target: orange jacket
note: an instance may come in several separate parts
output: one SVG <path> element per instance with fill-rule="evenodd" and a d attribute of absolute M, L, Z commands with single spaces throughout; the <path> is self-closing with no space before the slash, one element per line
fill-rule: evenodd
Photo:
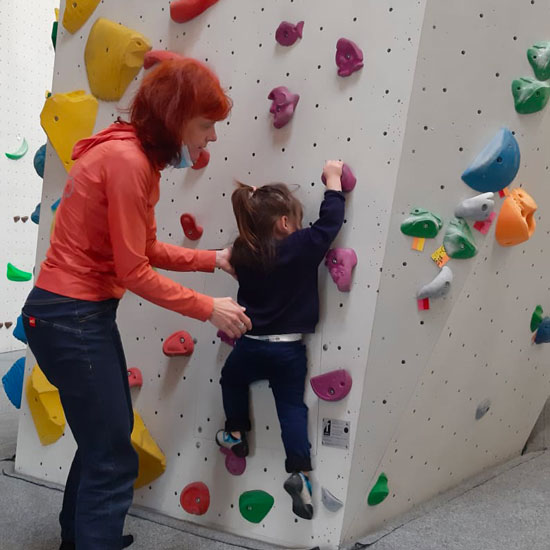
<path fill-rule="evenodd" d="M 76 160 L 70 172 L 56 216 L 55 228 L 47 254 L 36 283 L 39 288 L 77 299 L 96 301 L 112 298 L 121 298 L 126 289 L 158 305 L 203 321 L 209 318 L 213 309 L 213 298 L 186 288 L 153 270 L 151 266 L 174 271 L 213 271 L 215 267 L 215 251 L 192 250 L 157 241 L 154 208 L 159 199 L 160 172 L 149 163 L 131 124 L 115 123 L 97 134 L 78 142 L 74 148 L 72 158 Z"/>

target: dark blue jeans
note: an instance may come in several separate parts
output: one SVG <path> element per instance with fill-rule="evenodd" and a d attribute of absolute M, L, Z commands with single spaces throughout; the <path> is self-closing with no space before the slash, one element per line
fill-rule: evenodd
<path fill-rule="evenodd" d="M 222 387 L 223 402 L 226 418 L 225 431 L 250 431 L 251 425 L 249 414 L 249 384 L 259 380 L 268 380 L 274 396 L 281 429 L 281 434 L 286 453 L 285 467 L 288 473 L 312 470 L 310 456 L 310 444 L 308 440 L 308 409 L 303 400 L 307 366 L 306 347 L 301 341 L 293 342 L 267 342 L 244 337 L 237 341 L 222 370 L 220 383 Z"/>
<path fill-rule="evenodd" d="M 138 459 L 130 439 L 133 423 L 133 413 L 124 353 L 116 322 L 117 299 L 95 302 L 72 299 L 34 287 L 29 296 L 23 309 L 23 322 L 29 345 L 41 369 L 50 382 L 58 388 L 65 415 L 77 444 L 77 449 L 67 480 L 60 519 L 62 540 L 75 542 L 77 550 L 120 550 L 122 546 L 122 534 L 125 518 L 133 497 L 133 486 L 138 470 Z"/>

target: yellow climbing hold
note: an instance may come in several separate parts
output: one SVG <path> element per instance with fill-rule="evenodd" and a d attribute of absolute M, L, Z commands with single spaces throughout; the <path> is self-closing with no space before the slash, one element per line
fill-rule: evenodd
<path fill-rule="evenodd" d="M 134 485 L 136 489 L 147 485 L 164 473 L 166 466 L 166 457 L 156 443 L 148 431 L 143 421 L 138 413 L 134 410 L 134 427 L 131 436 L 131 440 L 139 458 L 139 469 L 138 476 Z"/>
<path fill-rule="evenodd" d="M 43 445 L 49 445 L 57 441 L 63 434 L 65 427 L 65 418 L 58 390 L 47 379 L 37 364 L 35 366 L 27 382 L 26 393 L 30 411 L 40 440 Z"/>
<path fill-rule="evenodd" d="M 97 98 L 108 101 L 120 100 L 127 87 L 137 74 L 143 65 L 145 53 L 151 49 L 151 45 L 148 39 L 138 32 L 104 18 L 99 18 L 94 24 L 90 32 L 85 51 L 85 58 L 87 73 L 91 91 Z"/>
<path fill-rule="evenodd" d="M 71 168 L 74 161 L 71 160 L 72 149 L 77 141 L 90 136 L 93 132 L 98 109 L 98 101 L 92 96 L 80 90 L 66 93 L 55 94 L 48 98 L 41 113 L 41 124 L 49 139 L 67 171 Z"/>
<path fill-rule="evenodd" d="M 64 11 L 62 24 L 70 33 L 74 33 L 80 29 L 89 18 L 96 8 L 100 1 L 101 0 L 67 0 L 66 6 Z"/>

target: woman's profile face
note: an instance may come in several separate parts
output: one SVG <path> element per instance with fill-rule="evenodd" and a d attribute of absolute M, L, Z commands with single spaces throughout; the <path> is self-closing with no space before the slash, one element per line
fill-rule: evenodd
<path fill-rule="evenodd" d="M 217 137 L 215 129 L 215 121 L 202 117 L 195 117 L 188 122 L 184 130 L 183 139 L 183 143 L 188 146 L 193 163 L 197 160 L 202 149 L 206 148 L 209 142 L 217 141 Z"/>

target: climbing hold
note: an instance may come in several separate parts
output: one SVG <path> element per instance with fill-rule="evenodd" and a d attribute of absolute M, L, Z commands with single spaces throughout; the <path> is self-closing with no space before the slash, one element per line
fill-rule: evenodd
<path fill-rule="evenodd" d="M 2 378 L 2 383 L 6 394 L 11 403 L 18 409 L 20 410 L 24 378 L 25 362 L 25 358 L 23 357 L 13 363 L 13 364 L 7 372 Z"/>
<path fill-rule="evenodd" d="M 532 315 L 530 324 L 530 328 L 531 332 L 534 332 L 538 328 L 542 321 L 543 317 L 543 310 L 542 306 L 538 305 L 537 305 Z"/>
<path fill-rule="evenodd" d="M 543 81 L 550 79 L 550 42 L 545 41 L 535 43 L 532 47 L 528 49 L 527 56 L 537 79 Z"/>
<path fill-rule="evenodd" d="M 324 505 L 329 511 L 334 512 L 338 511 L 343 505 L 342 501 L 336 497 L 329 491 L 326 488 L 322 487 L 322 501 Z"/>
<path fill-rule="evenodd" d="M 54 21 L 52 25 L 51 37 L 53 48 L 54 46 L 54 52 L 56 49 L 56 45 L 58 30 L 58 21 Z"/>
<path fill-rule="evenodd" d="M 25 344 L 27 344 L 27 338 L 24 330 L 22 314 L 20 314 L 17 319 L 15 329 L 14 327 L 13 335 L 15 338 L 19 340 Z"/>
<path fill-rule="evenodd" d="M 62 23 L 65 28 L 71 33 L 73 34 L 80 29 L 93 13 L 100 1 L 101 0 L 74 0 L 72 1 L 67 1 L 65 7 Z"/>
<path fill-rule="evenodd" d="M 516 245 L 528 240 L 533 234 L 536 228 L 536 222 L 534 214 L 537 209 L 537 204 L 527 192 L 520 188 L 516 188 L 511 191 L 503 203 L 498 217 L 495 232 L 495 236 L 498 243 L 503 246 L 511 246 Z"/>
<path fill-rule="evenodd" d="M 163 344 L 163 353 L 167 356 L 171 357 L 176 356 L 191 356 L 194 350 L 194 343 L 189 333 L 185 331 L 179 331 L 172 334 Z"/>
<path fill-rule="evenodd" d="M 94 128 L 98 107 L 98 102 L 92 95 L 86 94 L 83 90 L 53 95 L 47 99 L 41 114 L 41 124 L 49 139 L 67 171 L 71 168 L 74 161 L 71 158 L 73 147 L 77 141 L 91 135 Z"/>
<path fill-rule="evenodd" d="M 171 51 L 161 50 L 150 50 L 145 54 L 143 63 L 144 69 L 148 69 L 155 65 L 163 61 L 177 59 L 183 59 L 183 56 L 177 53 Z"/>
<path fill-rule="evenodd" d="M 65 428 L 65 417 L 57 388 L 52 385 L 40 369 L 38 365 L 35 365 L 27 382 L 26 390 L 26 394 L 29 407 L 38 435 L 42 445 L 48 445 L 53 443 L 61 437 Z"/>
<path fill-rule="evenodd" d="M 415 208 L 410 212 L 410 216 L 403 221 L 401 225 L 401 230 L 405 235 L 422 238 L 433 238 L 437 235 L 443 224 L 440 217 L 422 208 Z"/>
<path fill-rule="evenodd" d="M 41 204 L 39 203 L 35 208 L 35 209 L 31 215 L 31 221 L 36 224 L 38 225 L 40 220 L 40 210 Z"/>
<path fill-rule="evenodd" d="M 44 176 L 45 157 L 47 144 L 44 144 L 37 150 L 34 156 L 33 164 L 36 171 L 39 177 L 43 178 Z"/>
<path fill-rule="evenodd" d="M 461 218 L 468 218 L 477 221 L 485 221 L 493 211 L 494 207 L 494 192 L 488 192 L 463 200 L 455 209 L 455 216 Z"/>
<path fill-rule="evenodd" d="M 480 420 L 489 410 L 491 406 L 491 402 L 489 399 L 485 399 L 477 407 L 475 416 L 476 420 Z"/>
<path fill-rule="evenodd" d="M 26 223 L 27 220 L 28 222 L 29 217 L 27 216 L 22 216 L 21 219 L 22 222 L 25 223 Z"/>
<path fill-rule="evenodd" d="M 473 227 L 481 233 L 485 235 L 488 233 L 493 222 L 497 215 L 493 211 L 485 221 L 476 221 L 473 225 Z"/>
<path fill-rule="evenodd" d="M 344 163 L 342 169 L 341 181 L 342 187 L 342 191 L 349 192 L 353 190 L 357 182 L 356 178 L 351 169 L 348 165 Z M 323 173 L 322 178 L 322 183 L 326 185 L 326 179 Z"/>
<path fill-rule="evenodd" d="M 550 317 L 545 317 L 542 321 L 539 326 L 535 335 L 535 340 L 534 340 L 536 344 L 549 343 L 550 341 Z"/>
<path fill-rule="evenodd" d="M 151 436 L 139 414 L 134 409 L 134 427 L 131 436 L 131 441 L 134 448 L 138 455 L 139 464 L 138 475 L 133 486 L 137 489 L 149 484 L 163 474 L 166 468 L 166 457 Z"/>
<path fill-rule="evenodd" d="M 243 474 L 246 468 L 246 458 L 237 456 L 229 449 L 220 446 L 220 452 L 225 455 L 225 466 L 228 472 L 233 475 L 238 476 Z"/>
<path fill-rule="evenodd" d="M 360 70 L 363 66 L 363 51 L 353 42 L 345 38 L 340 38 L 337 43 L 336 59 L 336 63 L 338 67 L 338 75 L 344 77 L 350 76 L 354 72 Z"/>
<path fill-rule="evenodd" d="M 204 515 L 208 510 L 210 503 L 210 494 L 207 486 L 202 482 L 193 482 L 195 483 L 188 484 L 182 491 L 180 495 L 180 503 L 182 507 L 187 513 L 195 515 Z"/>
<path fill-rule="evenodd" d="M 136 367 L 131 367 L 133 368 L 129 368 L 127 372 L 128 376 L 129 388 L 136 387 L 142 388 L 143 383 L 143 378 L 140 369 Z"/>
<path fill-rule="evenodd" d="M 200 15 L 209 8 L 218 2 L 218 0 L 174 0 L 170 5 L 170 14 L 172 20 L 178 23 L 184 23 L 189 21 Z"/>
<path fill-rule="evenodd" d="M 261 490 L 252 490 L 241 494 L 239 498 L 239 508 L 242 516 L 248 521 L 252 523 L 260 523 L 270 511 L 274 503 L 274 498 L 266 492 Z"/>
<path fill-rule="evenodd" d="M 274 115 L 273 126 L 278 129 L 283 127 L 293 118 L 295 110 L 299 100 L 300 96 L 292 93 L 284 86 L 280 86 L 273 89 L 268 95 L 268 99 L 273 101 L 269 112 Z"/>
<path fill-rule="evenodd" d="M 195 217 L 191 214 L 187 213 L 181 214 L 180 220 L 185 236 L 191 240 L 199 240 L 203 233 L 203 228 L 197 224 Z"/>
<path fill-rule="evenodd" d="M 10 321 L 4 323 L 6 329 L 8 329 L 14 324 Z"/>
<path fill-rule="evenodd" d="M 235 347 L 236 339 L 232 338 L 223 331 L 219 330 L 217 331 L 217 335 L 221 340 L 221 341 L 231 346 L 231 347 Z"/>
<path fill-rule="evenodd" d="M 14 222 L 18 222 L 21 219 L 20 216 L 14 216 L 13 218 Z"/>
<path fill-rule="evenodd" d="M 450 258 L 461 259 L 466 259 L 474 257 L 477 253 L 477 247 L 473 236 L 469 226 L 465 220 L 461 218 L 453 218 L 449 223 L 443 242 L 446 252 Z"/>
<path fill-rule="evenodd" d="M 505 188 L 515 179 L 520 166 L 520 152 L 519 145 L 514 135 L 506 128 L 502 128 L 480 153 L 462 175 L 462 180 L 473 189 L 482 193 L 491 191 L 496 192 Z"/>
<path fill-rule="evenodd" d="M 57 209 L 62 199 L 63 198 L 58 198 L 51 206 L 51 210 L 52 212 L 56 212 Z"/>
<path fill-rule="evenodd" d="M 290 46 L 296 43 L 297 40 L 302 38 L 302 34 L 304 25 L 304 21 L 300 21 L 296 25 L 286 21 L 283 21 L 278 27 L 275 34 L 276 41 L 283 46 Z"/>
<path fill-rule="evenodd" d="M 329 250 L 325 259 L 325 264 L 327 267 L 333 280 L 337 285 L 338 290 L 342 292 L 348 292 L 351 290 L 352 278 L 352 272 L 357 263 L 357 256 L 354 250 L 350 248 L 337 248 Z"/>
<path fill-rule="evenodd" d="M 316 395 L 321 399 L 327 401 L 337 401 L 346 397 L 350 392 L 352 385 L 352 378 L 348 371 L 344 369 L 339 369 L 324 374 L 313 377 L 310 380 L 311 387 Z"/>
<path fill-rule="evenodd" d="M 192 165 L 192 169 L 195 170 L 200 170 L 204 168 L 208 165 L 210 158 L 210 154 L 208 150 L 206 149 L 202 149 L 196 162 Z"/>
<path fill-rule="evenodd" d="M 7 263 L 7 276 L 8 280 L 17 282 L 21 282 L 28 281 L 32 279 L 32 273 L 23 271 L 17 268 L 10 263 Z"/>
<path fill-rule="evenodd" d="M 512 91 L 514 99 L 516 111 L 520 114 L 528 114 L 535 113 L 542 110 L 546 105 L 550 97 L 550 84 L 535 79 L 530 77 L 523 77 L 513 81 L 512 86 Z"/>
<path fill-rule="evenodd" d="M 84 54 L 88 78 L 91 91 L 97 98 L 107 101 L 115 101 L 121 98 L 130 82 L 136 77 L 143 64 L 145 53 L 152 48 L 149 40 L 139 32 L 104 18 L 98 18 L 94 24 L 89 35 Z"/>
<path fill-rule="evenodd" d="M 26 154 L 28 150 L 28 146 L 27 142 L 25 138 L 23 138 L 23 140 L 19 148 L 16 152 L 12 153 L 5 153 L 6 157 L 13 160 L 17 160 L 21 158 Z"/>
<path fill-rule="evenodd" d="M 381 473 L 378 480 L 374 486 L 371 490 L 368 496 L 368 503 L 371 507 L 381 503 L 387 497 L 389 493 L 388 484 L 388 480 L 387 476 L 383 473 Z"/>
<path fill-rule="evenodd" d="M 432 281 L 421 288 L 417 294 L 417 299 L 422 300 L 428 298 L 436 298 L 444 296 L 449 292 L 453 278 L 453 274 L 451 270 L 448 266 L 443 266 L 439 273 Z"/>

